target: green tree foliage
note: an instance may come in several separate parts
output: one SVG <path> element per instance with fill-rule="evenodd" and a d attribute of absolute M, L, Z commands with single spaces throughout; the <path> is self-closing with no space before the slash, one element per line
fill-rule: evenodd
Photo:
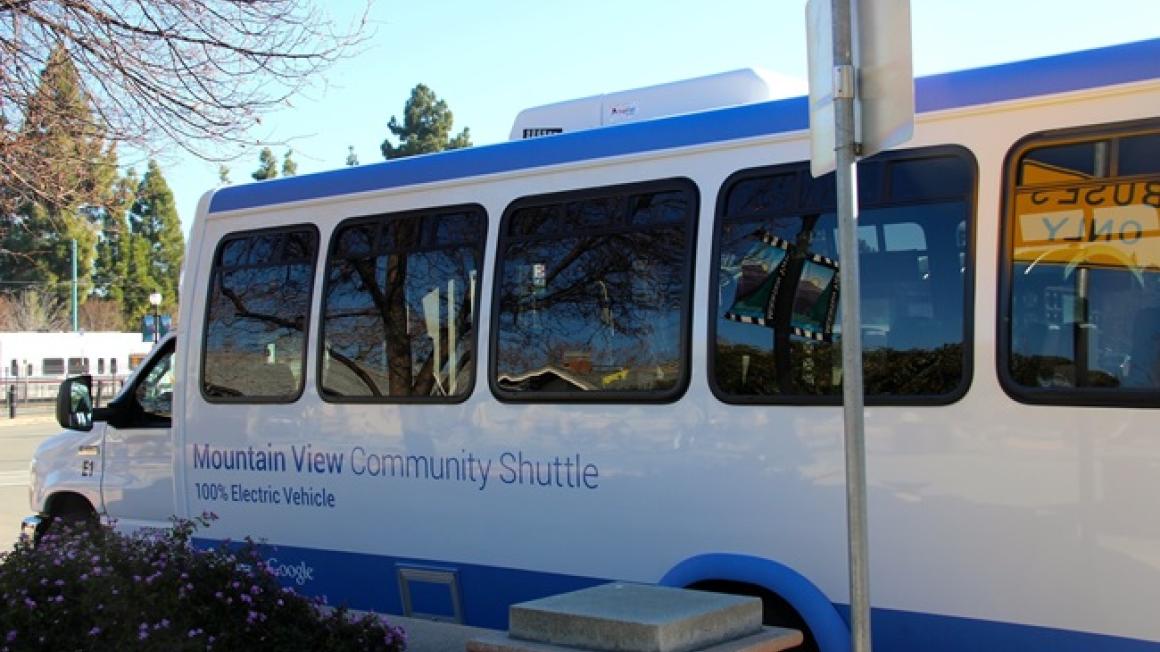
<path fill-rule="evenodd" d="M 96 248 L 96 257 L 93 277 L 95 293 L 99 296 L 114 302 L 120 307 L 124 298 L 127 271 L 128 243 L 131 233 L 127 216 L 129 208 L 134 201 L 140 181 L 132 169 L 126 175 L 118 178 L 112 192 L 109 204 L 102 210 L 100 235 Z"/>
<path fill-rule="evenodd" d="M 275 156 L 269 147 L 265 147 L 260 151 L 259 158 L 259 168 L 251 174 L 253 179 L 259 181 L 276 178 L 278 175 L 278 168 Z"/>
<path fill-rule="evenodd" d="M 219 164 L 218 172 L 219 180 L 219 184 L 223 186 L 232 184 L 230 177 L 231 169 L 224 164 Z"/>
<path fill-rule="evenodd" d="M 359 165 L 359 160 L 357 155 L 355 152 L 353 145 L 348 146 L 348 154 L 345 161 L 345 166 L 355 166 Z"/>
<path fill-rule="evenodd" d="M 292 150 L 287 150 L 284 156 L 281 168 L 281 173 L 283 177 L 288 177 L 295 176 L 297 172 L 297 163 L 291 159 Z"/>
<path fill-rule="evenodd" d="M 173 195 L 156 161 L 151 160 L 137 190 L 129 218 L 134 236 L 139 243 L 134 246 L 144 246 L 146 270 L 144 276 L 148 278 L 152 290 L 162 293 L 161 312 L 172 312 L 177 304 L 178 283 L 184 251 L 184 238 Z M 133 313 L 130 318 L 140 318 L 139 314 Z"/>
<path fill-rule="evenodd" d="M 151 306 L 148 301 L 149 293 L 162 290 L 158 287 L 154 286 L 154 282 L 150 275 L 151 267 L 149 258 L 150 244 L 141 234 L 131 233 L 128 239 L 126 249 L 124 290 L 122 302 L 125 319 L 130 329 L 140 328 L 142 317 L 151 313 Z"/>
<path fill-rule="evenodd" d="M 387 127 L 400 144 L 394 145 L 389 138 L 383 141 L 380 148 L 385 160 L 471 146 L 469 129 L 465 128 L 457 135 L 452 138 L 453 115 L 446 102 L 438 98 L 430 88 L 423 84 L 418 84 L 412 91 L 410 98 L 405 104 L 403 122 L 392 116 Z"/>
<path fill-rule="evenodd" d="M 19 161 L 5 161 L 8 171 L 16 169 L 16 175 L 37 175 L 39 184 L 51 188 L 48 192 L 29 193 L 5 184 L 3 205 L 10 209 L 0 214 L 0 278 L 40 287 L 63 298 L 68 292 L 72 264 L 71 241 L 76 239 L 80 277 L 87 281 L 94 260 L 97 231 L 93 224 L 110 202 L 110 194 L 116 174 L 115 150 L 93 126 L 89 102 L 81 88 L 76 70 L 67 54 L 58 47 L 52 53 L 41 73 L 36 91 L 29 97 L 19 135 L 28 153 Z M 90 289 L 83 287 L 82 296 Z"/>

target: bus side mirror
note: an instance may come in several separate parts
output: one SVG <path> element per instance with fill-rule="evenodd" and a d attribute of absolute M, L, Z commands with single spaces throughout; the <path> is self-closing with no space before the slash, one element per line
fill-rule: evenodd
<path fill-rule="evenodd" d="M 61 383 L 58 393 L 56 404 L 56 417 L 60 426 L 69 430 L 90 431 L 93 426 L 93 409 L 91 395 L 92 376 L 84 375 L 67 379 Z"/>

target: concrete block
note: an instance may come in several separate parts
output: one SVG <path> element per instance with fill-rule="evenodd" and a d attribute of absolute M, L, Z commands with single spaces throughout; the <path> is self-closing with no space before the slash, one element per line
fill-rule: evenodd
<path fill-rule="evenodd" d="M 510 635 L 512 639 L 610 652 L 690 652 L 761 632 L 762 605 L 758 598 L 694 591 L 649 585 L 613 583 L 514 605 L 510 609 Z"/>
<path fill-rule="evenodd" d="M 803 641 L 802 633 L 796 630 L 772 627 L 764 627 L 760 632 L 698 650 L 697 652 L 780 652 L 797 648 Z M 513 639 L 503 632 L 486 632 L 466 642 L 466 652 L 578 652 L 584 648 L 571 647 Z"/>

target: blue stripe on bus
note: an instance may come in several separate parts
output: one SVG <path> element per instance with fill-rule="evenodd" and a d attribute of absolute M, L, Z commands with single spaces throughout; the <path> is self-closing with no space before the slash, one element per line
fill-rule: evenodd
<path fill-rule="evenodd" d="M 262 554 L 280 573 L 282 583 L 307 596 L 327 596 L 327 603 L 389 614 L 402 614 L 403 608 L 398 571 L 409 568 L 453 571 L 459 588 L 464 624 L 503 630 L 508 627 L 508 605 L 602 584 L 613 580 L 478 565 L 286 546 L 261 545 Z M 1160 642 L 1017 624 L 899 610 L 875 608 L 872 612 L 873 647 L 893 652 L 938 650 L 942 652 L 1022 652 L 1045 649 L 1054 652 L 1160 652 Z M 839 632 L 815 632 L 823 652 L 848 652 L 849 631 L 845 629 Z M 451 599 L 429 592 L 427 605 L 412 603 L 417 610 L 447 615 Z M 829 628 L 848 628 L 849 608 L 843 604 L 832 605 L 840 619 L 826 621 Z M 763 561 L 734 555 L 708 555 L 704 557 L 732 558 L 740 573 L 746 561 L 759 564 Z M 200 537 L 193 543 L 206 549 L 222 542 Z M 665 577 L 672 582 L 678 579 L 680 566 Z M 750 582 L 760 580 L 761 568 L 755 568 L 756 575 L 747 576 Z M 412 598 L 423 597 L 412 589 Z"/>
<path fill-rule="evenodd" d="M 296 201 L 315 199 L 610 157 L 808 129 L 808 98 L 800 97 L 596 129 L 458 150 L 220 189 L 211 198 L 209 212 L 221 212 Z M 921 78 L 916 81 L 916 108 L 919 113 L 1130 82 L 1160 77 L 1160 38 L 1121 45 Z"/>

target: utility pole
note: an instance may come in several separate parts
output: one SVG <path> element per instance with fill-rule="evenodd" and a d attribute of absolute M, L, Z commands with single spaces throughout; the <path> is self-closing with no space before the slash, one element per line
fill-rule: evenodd
<path fill-rule="evenodd" d="M 72 274 L 71 289 L 71 302 L 72 332 L 79 332 L 78 307 L 78 280 L 77 243 L 76 239 L 71 239 Z"/>

